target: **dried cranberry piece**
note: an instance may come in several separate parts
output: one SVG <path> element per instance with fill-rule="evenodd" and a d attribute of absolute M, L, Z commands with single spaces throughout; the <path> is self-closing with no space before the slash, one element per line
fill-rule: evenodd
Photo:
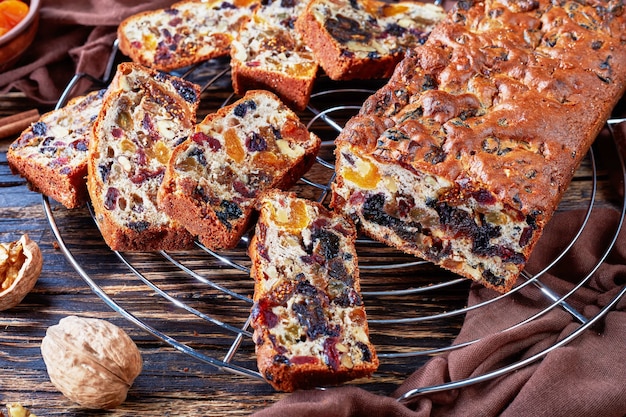
<path fill-rule="evenodd" d="M 249 198 L 253 198 L 258 194 L 258 190 L 256 189 L 251 189 L 246 186 L 243 182 L 239 180 L 235 180 L 232 184 L 234 190 L 244 197 Z"/>
<path fill-rule="evenodd" d="M 83 139 L 79 139 L 79 140 L 74 141 L 69 144 L 69 147 L 77 151 L 84 152 L 88 151 L 88 144 L 87 140 Z"/>
<path fill-rule="evenodd" d="M 117 200 L 118 199 L 120 194 L 118 189 L 113 187 L 109 187 L 107 191 L 104 201 L 104 206 L 106 209 L 110 211 L 115 209 L 116 208 Z"/>
<path fill-rule="evenodd" d="M 340 361 L 340 354 L 336 347 L 338 340 L 332 336 L 331 338 L 327 338 L 324 342 L 323 346 L 324 352 L 324 357 L 326 364 L 330 367 L 335 370 L 339 369 Z"/>
<path fill-rule="evenodd" d="M 168 25 L 172 26 L 176 26 L 182 23 L 182 18 L 178 17 L 176 17 L 172 19 L 168 22 Z"/>
<path fill-rule="evenodd" d="M 217 139 L 202 132 L 195 132 L 191 137 L 192 140 L 197 143 L 204 146 L 208 146 L 212 151 L 216 152 L 221 149 L 221 143 Z"/>
<path fill-rule="evenodd" d="M 314 364 L 318 363 L 318 359 L 312 356 L 307 356 L 301 355 L 299 356 L 295 356 L 291 358 L 291 363 L 298 365 L 307 364 Z"/>
<path fill-rule="evenodd" d="M 534 228 L 530 226 L 524 228 L 522 232 L 520 237 L 519 242 L 520 247 L 524 247 L 528 245 L 531 240 L 534 233 Z"/>
<path fill-rule="evenodd" d="M 496 203 L 496 199 L 495 197 L 490 191 L 482 189 L 483 190 L 479 190 L 472 193 L 473 198 L 480 204 L 486 204 L 491 205 Z"/>
<path fill-rule="evenodd" d="M 272 305 L 268 300 L 262 299 L 257 303 L 256 303 L 252 310 L 252 320 L 257 323 L 270 329 L 274 327 L 278 324 L 279 320 L 278 316 L 271 311 Z"/>
<path fill-rule="evenodd" d="M 124 132 L 121 128 L 117 127 L 116 127 L 112 129 L 111 134 L 112 136 L 116 138 L 120 138 L 124 136 Z"/>

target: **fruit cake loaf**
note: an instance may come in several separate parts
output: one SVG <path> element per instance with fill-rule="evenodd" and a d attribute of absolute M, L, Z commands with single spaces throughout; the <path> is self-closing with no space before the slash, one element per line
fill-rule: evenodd
<path fill-rule="evenodd" d="M 334 80 L 385 78 L 390 76 L 398 62 L 402 59 L 405 51 L 423 42 L 434 25 L 445 17 L 445 12 L 441 7 L 433 4 L 410 1 L 390 2 L 375 0 L 311 0 L 296 22 L 294 27 L 303 37 L 306 43 L 313 51 L 314 57 L 330 78 Z"/>
<path fill-rule="evenodd" d="M 298 0 L 269 0 L 256 9 L 252 18 L 243 24 L 236 39 L 231 46 L 231 73 L 233 88 L 236 94 L 241 94 L 250 89 L 266 89 L 274 92 L 288 105 L 297 110 L 303 110 L 308 103 L 318 69 L 311 50 L 307 47 L 300 35 L 294 29 L 295 18 L 306 8 L 306 2 Z"/>
<path fill-rule="evenodd" d="M 313 163 L 321 142 L 276 95 L 265 90 L 252 90 L 239 100 L 209 115 L 197 125 L 191 137 L 175 149 L 167 169 L 158 197 L 159 208 L 182 224 L 206 246 L 212 249 L 235 247 L 249 227 L 253 207 L 259 192 L 272 187 L 287 188 L 294 184 Z"/>
<path fill-rule="evenodd" d="M 39 120 L 23 131 L 19 137 L 12 143 L 7 152 L 7 160 L 12 171 L 25 177 L 33 189 L 59 202 L 69 209 L 81 207 L 86 203 L 88 197 L 86 184 L 88 144 L 90 140 L 92 126 L 102 106 L 104 89 L 71 99 L 65 106 L 42 115 Z"/>
<path fill-rule="evenodd" d="M 346 217 L 328 210 L 318 203 L 299 198 L 292 193 L 270 191 L 261 197 L 258 204 L 260 213 L 255 232 L 248 249 L 252 261 L 251 276 L 255 279 L 254 301 L 251 324 L 253 328 L 258 367 L 261 374 L 276 389 L 290 391 L 340 383 L 352 379 L 371 375 L 378 368 L 378 359 L 374 347 L 370 341 L 366 314 L 360 293 L 359 272 L 355 247 L 356 229 Z"/>
<path fill-rule="evenodd" d="M 230 44 L 242 23 L 257 5 L 256 0 L 211 0 L 207 1 L 188 0 L 175 3 L 170 7 L 142 12 L 131 16 L 122 21 L 118 28 L 119 49 L 137 63 L 164 71 L 168 71 L 223 56 L 228 56 Z"/>
<path fill-rule="evenodd" d="M 193 131 L 200 94 L 199 87 L 185 80 L 164 74 L 133 63 L 123 63 L 119 65 L 93 129 L 93 137 L 89 147 L 88 176 L 88 188 L 96 219 L 106 243 L 114 250 L 127 251 L 179 250 L 193 245 L 193 238 L 182 226 L 171 219 L 157 208 L 157 193 L 173 148 L 187 138 Z"/>
<path fill-rule="evenodd" d="M 549 1 L 515 2 L 498 0 L 481 2 L 461 1 L 451 10 L 447 19 L 433 30 L 424 46 L 417 47 L 401 62 L 387 85 L 367 99 L 358 115 L 349 121 L 336 141 L 337 177 L 333 187 L 332 205 L 353 217 L 371 237 L 426 259 L 504 293 L 514 285 L 544 227 L 553 214 L 576 169 L 626 87 L 626 14 L 614 1 Z"/>

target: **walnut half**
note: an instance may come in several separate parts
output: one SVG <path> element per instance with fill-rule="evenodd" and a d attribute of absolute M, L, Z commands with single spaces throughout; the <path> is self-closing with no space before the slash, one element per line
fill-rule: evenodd
<path fill-rule="evenodd" d="M 40 249 L 36 242 L 31 240 L 26 233 L 17 241 L 9 243 L 0 243 L 0 311 L 6 310 L 19 304 L 27 294 L 31 291 L 40 275 L 42 269 L 43 261 Z"/>
<path fill-rule="evenodd" d="M 94 409 L 112 409 L 125 401 L 129 389 L 142 369 L 142 358 L 137 346 L 122 329 L 104 320 L 98 319 L 69 316 L 60 320 L 58 324 L 48 328 L 41 345 L 41 351 L 51 382 L 68 398 L 84 407 Z"/>

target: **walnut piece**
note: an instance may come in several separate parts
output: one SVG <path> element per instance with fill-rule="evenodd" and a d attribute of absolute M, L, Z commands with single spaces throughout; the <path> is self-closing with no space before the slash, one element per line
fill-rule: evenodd
<path fill-rule="evenodd" d="M 27 294 L 31 291 L 35 284 L 41 273 L 43 262 L 41 252 L 37 243 L 31 240 L 26 233 L 17 241 L 9 243 L 0 243 L 0 311 L 6 310 L 19 304 Z"/>
<path fill-rule="evenodd" d="M 11 403 L 6 405 L 7 410 L 8 414 L 8 417 L 38 417 L 25 408 L 19 403 Z M 0 411 L 0 417 L 5 416 Z"/>
<path fill-rule="evenodd" d="M 41 351 L 51 382 L 68 398 L 86 408 L 97 409 L 109 409 L 114 408 L 124 402 L 128 391 L 135 379 L 140 374 L 142 367 L 142 357 L 135 343 L 122 329 L 104 320 L 98 319 L 69 316 L 64 318 L 56 325 L 49 327 L 41 345 Z"/>

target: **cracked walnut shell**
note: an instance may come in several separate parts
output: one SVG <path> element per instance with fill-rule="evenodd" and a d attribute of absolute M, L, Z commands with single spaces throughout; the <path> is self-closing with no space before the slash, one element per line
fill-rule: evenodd
<path fill-rule="evenodd" d="M 9 243 L 0 243 L 0 312 L 18 305 L 23 299 L 33 288 L 41 273 L 43 261 L 40 249 L 36 242 L 31 240 L 26 233 L 19 240 Z"/>
<path fill-rule="evenodd" d="M 129 389 L 142 368 L 142 358 L 137 346 L 122 329 L 104 320 L 71 316 L 63 318 L 57 325 L 49 327 L 41 345 L 41 351 L 51 382 L 68 398 L 86 408 L 95 409 L 109 409 L 114 408 L 124 402 Z"/>

